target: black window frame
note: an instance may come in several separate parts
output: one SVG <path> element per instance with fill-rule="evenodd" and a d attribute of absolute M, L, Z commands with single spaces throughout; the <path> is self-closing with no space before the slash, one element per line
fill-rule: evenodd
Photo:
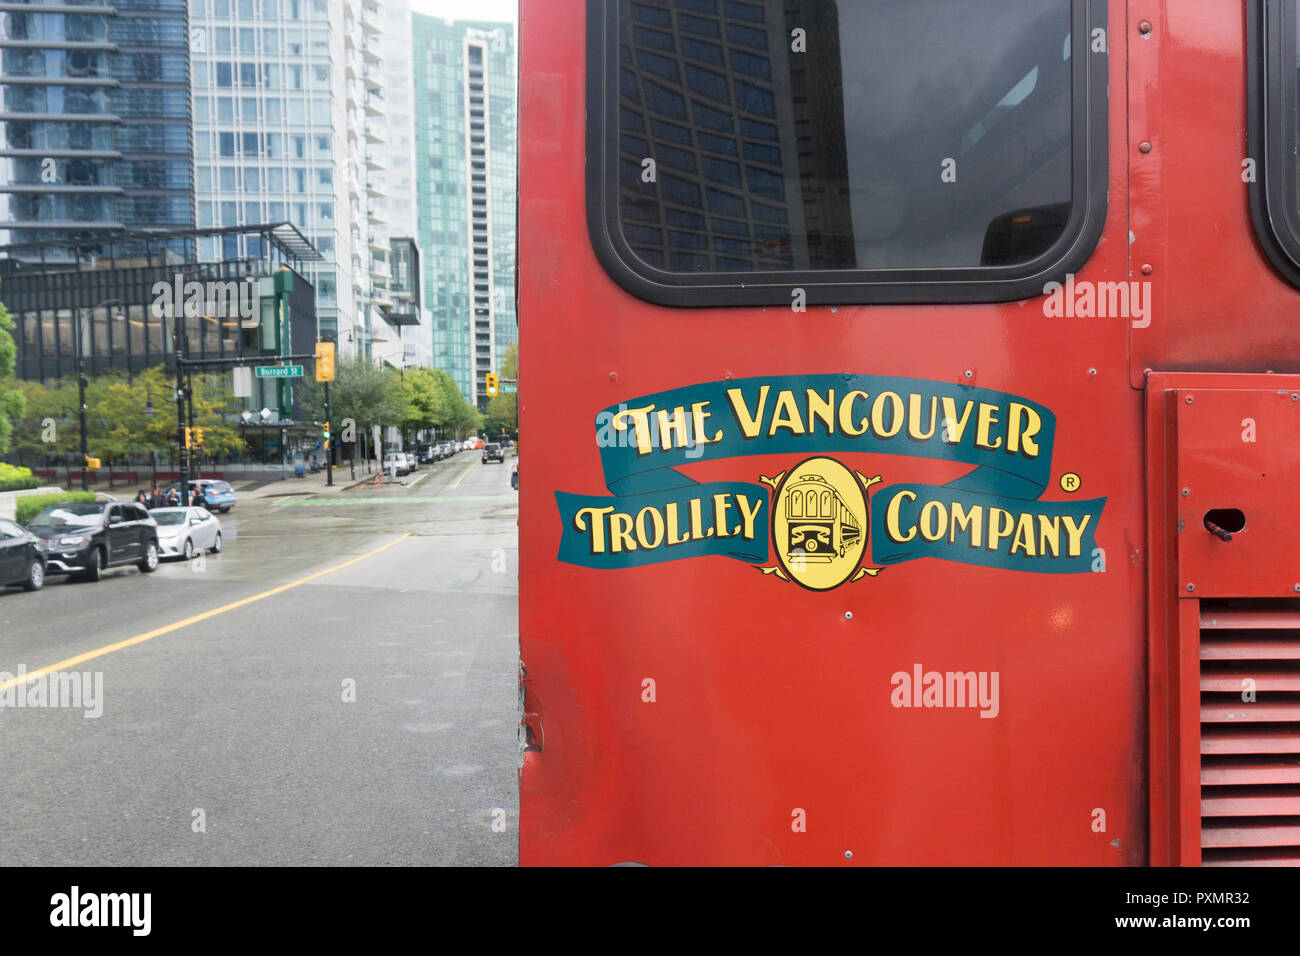
<path fill-rule="evenodd" d="M 1297 149 L 1296 137 L 1286 140 L 1286 111 L 1297 109 L 1296 66 L 1298 55 L 1293 23 L 1291 29 L 1292 42 L 1287 43 L 1288 0 L 1253 0 L 1247 3 L 1247 158 L 1255 160 L 1255 178 L 1247 183 L 1252 223 L 1262 251 L 1275 270 L 1292 285 L 1300 288 L 1300 210 L 1297 206 L 1296 184 L 1288 182 L 1288 152 Z M 1291 83 L 1283 83 L 1289 66 Z"/>
<path fill-rule="evenodd" d="M 680 273 L 660 270 L 635 255 L 619 226 L 618 143 L 619 88 L 618 0 L 587 0 L 587 60 L 586 198 L 588 229 L 593 248 L 604 269 L 625 291 L 654 304 L 682 307 L 791 305 L 793 289 L 804 289 L 807 305 L 991 302 L 1019 301 L 1042 295 L 1044 285 L 1078 271 L 1091 256 L 1103 232 L 1107 212 L 1109 104 L 1109 34 L 1105 53 L 1092 53 L 1093 30 L 1107 31 L 1107 0 L 1071 0 L 1071 209 L 1063 234 L 1048 251 L 1028 262 L 1010 266 L 931 268 Z"/>

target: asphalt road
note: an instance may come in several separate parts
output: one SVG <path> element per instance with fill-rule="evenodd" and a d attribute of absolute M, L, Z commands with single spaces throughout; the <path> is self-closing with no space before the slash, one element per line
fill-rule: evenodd
<path fill-rule="evenodd" d="M 96 585 L 52 579 L 42 592 L 0 591 L 0 672 L 32 671 L 135 638 L 144 639 L 62 669 L 102 675 L 102 717 L 87 717 L 82 709 L 6 706 L 0 689 L 0 864 L 13 865 L 442 865 L 510 865 L 518 860 L 517 499 L 509 484 L 510 465 L 482 465 L 477 455 L 464 453 L 409 476 L 406 487 L 356 490 L 337 495 L 248 499 L 222 517 L 225 550 L 196 563 L 166 562 L 153 576 L 114 568 Z"/>

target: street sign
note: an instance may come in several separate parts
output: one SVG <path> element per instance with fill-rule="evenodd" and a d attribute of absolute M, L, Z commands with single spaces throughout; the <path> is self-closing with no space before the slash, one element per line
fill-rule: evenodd
<path fill-rule="evenodd" d="M 232 369 L 233 377 L 233 393 L 235 397 L 240 398 L 252 397 L 252 372 L 250 368 L 246 367 L 236 367 Z"/>
<path fill-rule="evenodd" d="M 503 382 L 500 387 L 502 392 L 506 394 L 515 393 L 517 392 L 517 384 L 508 382 Z"/>
<path fill-rule="evenodd" d="M 290 365 L 288 366 L 258 366 L 253 369 L 257 378 L 300 378 L 304 376 L 303 365 Z"/>

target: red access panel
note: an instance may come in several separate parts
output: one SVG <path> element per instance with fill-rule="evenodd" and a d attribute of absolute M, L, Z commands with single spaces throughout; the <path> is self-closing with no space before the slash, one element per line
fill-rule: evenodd
<path fill-rule="evenodd" d="M 1170 491 L 1178 504 L 1175 534 L 1179 589 L 1182 597 L 1297 597 L 1300 593 L 1300 389 L 1291 381 L 1260 374 L 1248 378 L 1273 387 L 1181 387 L 1172 391 L 1177 423 L 1176 485 Z M 1239 382 L 1246 376 L 1231 376 Z"/>

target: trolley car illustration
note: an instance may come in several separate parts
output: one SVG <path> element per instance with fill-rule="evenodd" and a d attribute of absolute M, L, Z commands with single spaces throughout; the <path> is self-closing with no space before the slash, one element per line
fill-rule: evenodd
<path fill-rule="evenodd" d="M 804 561 L 830 562 L 835 556 L 844 557 L 848 550 L 856 545 L 862 533 L 859 520 L 837 492 L 822 476 L 806 475 L 784 490 L 785 516 L 789 523 L 787 551 L 788 558 L 801 553 Z"/>

